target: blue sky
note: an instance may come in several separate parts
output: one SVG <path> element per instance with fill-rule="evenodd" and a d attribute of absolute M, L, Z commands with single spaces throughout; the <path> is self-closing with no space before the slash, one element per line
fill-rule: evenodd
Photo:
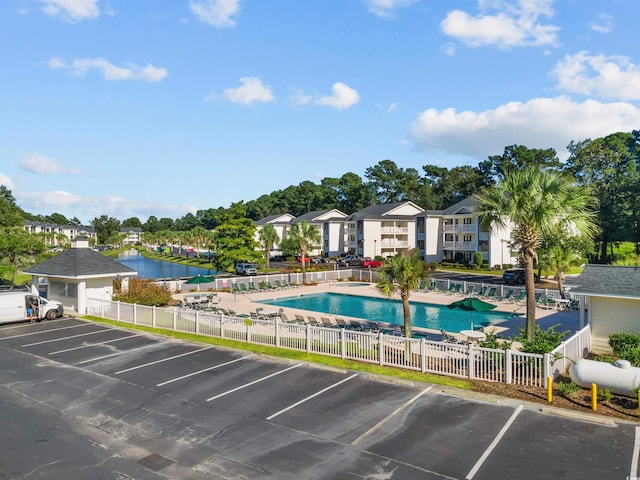
<path fill-rule="evenodd" d="M 519 144 L 532 148 L 555 148 L 564 160 L 568 143 L 640 128 L 640 65 L 637 26 L 640 4 L 637 0 L 519 0 L 134 0 L 4 0 L 0 5 L 0 183 L 10 188 L 20 207 L 33 214 L 59 213 L 86 223 L 102 214 L 118 218 L 181 217 L 188 213 L 254 199 L 287 186 L 353 172 L 363 177 L 366 168 L 388 158 L 401 167 L 476 165 L 489 156 L 502 154 L 505 146 Z"/>

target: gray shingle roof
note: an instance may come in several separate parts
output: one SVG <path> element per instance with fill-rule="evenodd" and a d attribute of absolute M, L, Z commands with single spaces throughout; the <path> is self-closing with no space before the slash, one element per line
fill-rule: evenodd
<path fill-rule="evenodd" d="M 384 218 L 384 214 L 388 214 L 397 208 L 406 204 L 412 204 L 412 202 L 405 201 L 401 202 L 371 205 L 352 214 L 349 218 L 350 221 L 368 218 Z M 393 218 L 415 218 L 415 215 L 392 215 Z M 419 209 L 421 208 L 414 204 Z"/>
<path fill-rule="evenodd" d="M 308 212 L 295 218 L 294 222 L 298 222 L 305 221 L 310 222 L 318 221 L 318 217 L 325 215 L 331 212 L 335 212 L 336 214 L 321 220 L 322 222 L 326 221 L 335 220 L 343 220 L 347 217 L 338 210 L 334 209 L 328 209 L 326 210 L 320 210 Z"/>
<path fill-rule="evenodd" d="M 88 248 L 71 248 L 56 255 L 25 270 L 24 273 L 30 274 L 72 278 L 118 275 L 127 275 L 136 274 L 135 270 Z"/>
<path fill-rule="evenodd" d="M 570 292 L 597 296 L 624 297 L 631 298 L 640 298 L 640 268 L 636 267 L 601 265 L 586 265 L 581 274 L 573 278 L 567 279 L 566 286 L 570 287 Z"/>

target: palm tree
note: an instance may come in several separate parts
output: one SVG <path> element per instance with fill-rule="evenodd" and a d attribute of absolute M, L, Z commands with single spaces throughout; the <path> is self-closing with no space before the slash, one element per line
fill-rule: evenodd
<path fill-rule="evenodd" d="M 390 297 L 399 292 L 403 304 L 404 332 L 406 337 L 411 338 L 411 318 L 409 300 L 411 290 L 417 289 L 421 282 L 425 279 L 429 277 L 427 266 L 419 255 L 418 251 L 414 249 L 407 253 L 398 255 L 387 259 L 380 270 L 377 285 L 378 290 L 385 296 Z"/>
<path fill-rule="evenodd" d="M 512 243 L 523 259 L 525 268 L 526 314 L 527 318 L 526 329 L 527 338 L 533 342 L 535 330 L 535 298 L 534 263 L 537 258 L 537 251 L 545 237 L 560 228 L 566 235 L 591 237 L 595 231 L 595 217 L 591 208 L 595 203 L 594 198 L 583 188 L 576 186 L 569 177 L 558 171 L 542 170 L 536 167 L 527 167 L 516 170 L 506 170 L 504 180 L 476 195 L 477 203 L 476 212 L 481 223 L 485 228 L 512 226 Z"/>
<path fill-rule="evenodd" d="M 301 256 L 301 263 L 303 278 L 303 284 L 306 284 L 306 257 L 309 250 L 320 243 L 320 234 L 316 226 L 310 225 L 304 220 L 299 223 L 293 223 L 287 237 L 299 252 Z"/>
<path fill-rule="evenodd" d="M 268 271 L 270 264 L 270 252 L 272 248 L 276 243 L 279 239 L 278 233 L 275 228 L 272 224 L 267 224 L 263 226 L 259 233 L 259 238 L 265 249 L 266 264 L 266 268 Z"/>

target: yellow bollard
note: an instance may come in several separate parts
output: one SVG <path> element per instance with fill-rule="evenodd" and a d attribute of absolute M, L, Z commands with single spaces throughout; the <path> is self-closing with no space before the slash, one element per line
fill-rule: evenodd
<path fill-rule="evenodd" d="M 592 409 L 593 411 L 597 411 L 597 385 L 594 383 L 593 382 L 591 386 L 592 396 Z"/>
<path fill-rule="evenodd" d="M 547 400 L 550 404 L 551 403 L 553 399 L 553 383 L 552 378 L 550 375 L 547 379 Z"/>

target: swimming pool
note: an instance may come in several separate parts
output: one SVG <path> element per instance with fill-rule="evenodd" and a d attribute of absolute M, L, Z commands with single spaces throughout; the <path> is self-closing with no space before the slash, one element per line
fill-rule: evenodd
<path fill-rule="evenodd" d="M 402 301 L 398 300 L 334 293 L 320 293 L 260 301 L 259 303 L 306 310 L 334 315 L 360 318 L 373 321 L 386 322 L 397 325 L 403 325 Z M 471 324 L 487 326 L 500 323 L 512 318 L 513 314 L 508 312 L 470 312 L 450 309 L 445 305 L 440 305 L 410 301 L 412 325 L 423 328 L 456 332 L 470 328 Z"/>

